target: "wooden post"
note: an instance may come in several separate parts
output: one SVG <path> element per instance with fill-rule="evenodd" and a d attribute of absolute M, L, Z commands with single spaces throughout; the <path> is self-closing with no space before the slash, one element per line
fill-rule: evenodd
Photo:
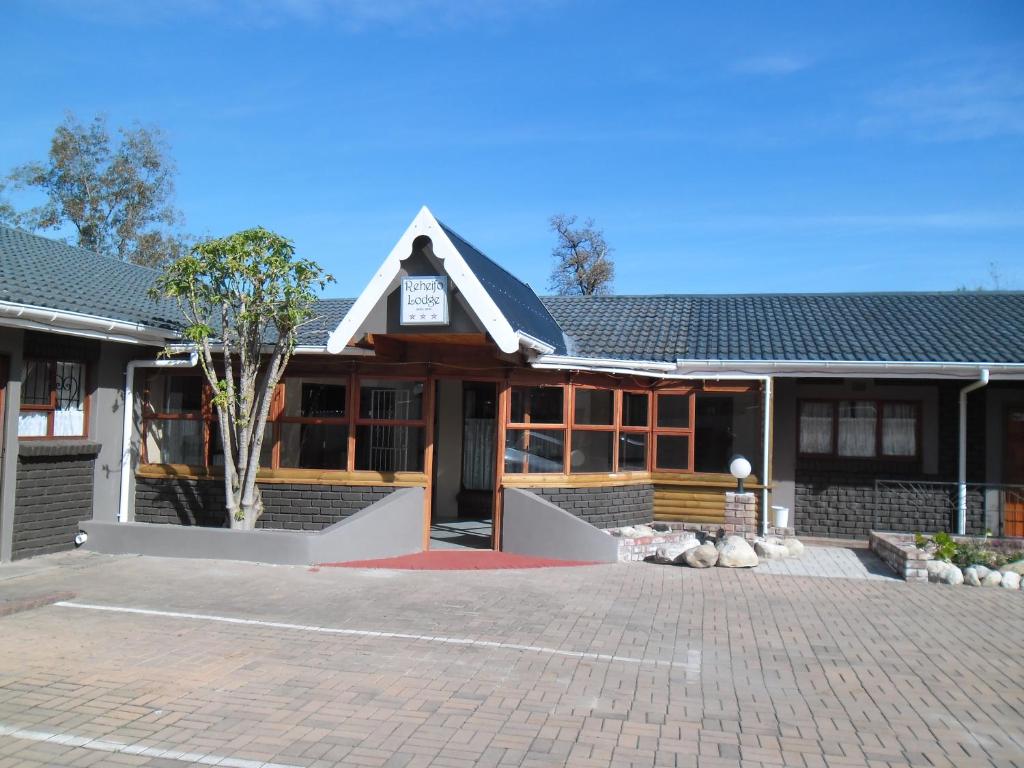
<path fill-rule="evenodd" d="M 492 550 L 501 550 L 501 529 L 503 510 L 503 487 L 504 461 L 506 436 L 506 424 L 509 416 L 511 388 L 510 380 L 507 375 L 504 381 L 497 383 L 497 406 L 496 413 L 497 421 L 495 433 L 496 448 L 495 453 L 495 472 L 492 514 Z"/>
<path fill-rule="evenodd" d="M 433 471 L 435 430 L 434 415 L 436 379 L 428 372 L 425 386 L 424 401 L 424 424 L 425 436 L 424 469 L 426 480 L 424 500 L 423 551 L 429 550 L 432 507 Z"/>

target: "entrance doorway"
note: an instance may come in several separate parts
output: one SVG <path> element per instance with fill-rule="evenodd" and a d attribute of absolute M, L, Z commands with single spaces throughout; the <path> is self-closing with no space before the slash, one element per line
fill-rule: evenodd
<path fill-rule="evenodd" d="M 1006 447 L 1004 483 L 1013 486 L 1024 486 L 1024 406 L 1016 406 L 1007 409 L 1006 432 Z M 1003 535 L 1011 537 L 1024 537 L 1024 490 L 1018 488 L 1007 488 L 1004 494 L 1003 517 Z"/>
<path fill-rule="evenodd" d="M 434 460 L 432 483 L 430 549 L 492 549 L 496 460 L 497 410 L 497 386 L 495 382 L 440 379 L 435 384 Z"/>

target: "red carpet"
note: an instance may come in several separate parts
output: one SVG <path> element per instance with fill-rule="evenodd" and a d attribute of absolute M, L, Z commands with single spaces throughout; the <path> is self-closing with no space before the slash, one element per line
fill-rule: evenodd
<path fill-rule="evenodd" d="M 578 566 L 596 564 L 589 562 L 560 560 L 527 556 L 488 550 L 435 550 L 392 558 L 320 564 L 325 567 L 370 568 L 412 570 L 487 570 Z"/>

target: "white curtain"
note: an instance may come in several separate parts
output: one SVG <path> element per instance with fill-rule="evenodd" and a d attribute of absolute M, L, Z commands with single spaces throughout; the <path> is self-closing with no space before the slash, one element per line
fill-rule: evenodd
<path fill-rule="evenodd" d="M 875 455 L 876 443 L 877 408 L 873 402 L 861 401 L 840 401 L 839 406 L 838 433 L 838 452 L 839 456 L 858 457 L 870 457 Z"/>
<path fill-rule="evenodd" d="M 823 402 L 805 402 L 801 404 L 800 419 L 800 452 L 807 454 L 830 454 L 832 450 L 833 410 L 831 403 Z"/>
<path fill-rule="evenodd" d="M 19 414 L 18 425 L 18 435 L 24 437 L 38 437 L 47 435 L 47 414 L 44 412 L 23 412 Z"/>
<path fill-rule="evenodd" d="M 76 408 L 59 409 L 54 412 L 54 436 L 82 436 L 84 433 L 84 411 L 80 406 Z"/>
<path fill-rule="evenodd" d="M 492 490 L 493 480 L 495 465 L 495 419 L 465 419 L 463 437 L 463 487 L 472 490 Z"/>
<path fill-rule="evenodd" d="M 147 458 L 150 464 L 179 464 L 200 465 L 205 463 L 202 454 L 202 422 L 197 420 L 149 420 L 147 424 Z"/>
<path fill-rule="evenodd" d="M 916 407 L 912 404 L 888 403 L 883 406 L 882 434 L 883 454 L 887 456 L 915 456 L 917 451 L 917 428 Z"/>

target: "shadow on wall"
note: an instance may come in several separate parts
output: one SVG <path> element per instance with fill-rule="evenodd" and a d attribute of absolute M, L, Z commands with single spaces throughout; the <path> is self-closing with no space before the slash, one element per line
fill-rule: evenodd
<path fill-rule="evenodd" d="M 178 480 L 163 482 L 149 486 L 146 500 L 153 504 L 152 510 L 148 509 L 136 510 L 136 522 L 177 523 L 184 526 L 191 526 L 215 528 L 225 528 L 229 527 L 223 500 L 223 488 L 218 484 L 205 483 L 201 485 L 193 481 Z M 169 513 L 171 509 L 178 520 L 170 519 Z"/>

